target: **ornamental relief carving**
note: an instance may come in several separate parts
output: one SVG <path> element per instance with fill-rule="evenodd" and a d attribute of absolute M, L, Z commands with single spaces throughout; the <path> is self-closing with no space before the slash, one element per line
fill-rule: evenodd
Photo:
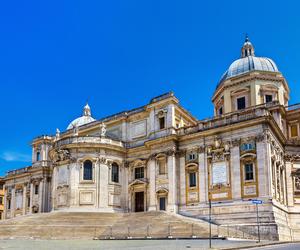
<path fill-rule="evenodd" d="M 55 149 L 51 156 L 53 162 L 56 163 L 61 162 L 59 161 L 63 161 L 70 160 L 71 159 L 71 155 L 69 151 L 70 150 L 64 149 Z"/>
<path fill-rule="evenodd" d="M 142 167 L 146 167 L 147 163 L 147 160 L 145 159 L 138 159 L 131 161 L 128 163 L 126 163 L 126 165 L 128 164 L 129 168 Z"/>
<path fill-rule="evenodd" d="M 230 142 L 225 142 L 223 143 L 221 139 L 217 137 L 215 139 L 214 145 L 211 145 L 207 147 L 207 155 L 211 162 L 217 162 L 222 161 L 229 160 L 230 154 Z"/>
<path fill-rule="evenodd" d="M 182 152 L 177 150 L 176 151 L 176 147 L 172 147 L 174 148 L 171 148 L 167 150 L 154 153 L 149 156 L 148 160 L 153 160 L 157 158 L 157 156 L 161 155 L 170 156 L 179 155 L 177 154 Z"/>
<path fill-rule="evenodd" d="M 295 186 L 294 184 L 295 187 L 295 191 L 298 191 L 299 193 L 300 189 L 300 176 L 295 176 L 294 182 Z"/>
<path fill-rule="evenodd" d="M 106 160 L 107 161 L 105 157 L 99 157 L 98 160 L 100 164 L 106 164 Z"/>
<path fill-rule="evenodd" d="M 255 138 L 256 143 L 257 142 L 261 142 L 265 141 L 266 136 L 265 133 L 260 133 L 262 134 L 258 134 Z"/>
<path fill-rule="evenodd" d="M 284 156 L 285 161 L 292 162 L 292 163 L 296 161 L 300 161 L 300 154 L 292 154 L 286 153 Z"/>

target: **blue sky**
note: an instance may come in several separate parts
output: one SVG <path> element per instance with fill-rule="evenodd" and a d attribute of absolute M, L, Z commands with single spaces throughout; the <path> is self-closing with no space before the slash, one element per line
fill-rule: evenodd
<path fill-rule="evenodd" d="M 154 96 L 173 90 L 183 106 L 200 119 L 211 116 L 213 112 L 211 97 L 219 79 L 231 62 L 239 57 L 241 45 L 247 32 L 256 50 L 256 55 L 269 57 L 274 60 L 289 82 L 291 93 L 290 103 L 300 102 L 300 77 L 299 73 L 300 49 L 300 25 L 299 4 L 295 1 L 178 1 L 174 0 L 154 1 L 130 1 L 75 1 L 53 1 L 0 1 L 0 102 L 2 109 L 0 127 L 1 138 L 0 147 L 0 176 L 10 169 L 20 168 L 30 164 L 31 149 L 29 144 L 33 138 L 42 134 L 54 134 L 56 127 L 63 131 L 71 120 L 81 115 L 82 108 L 88 98 L 94 118 L 100 118 L 120 111 L 137 107 L 145 104 Z"/>

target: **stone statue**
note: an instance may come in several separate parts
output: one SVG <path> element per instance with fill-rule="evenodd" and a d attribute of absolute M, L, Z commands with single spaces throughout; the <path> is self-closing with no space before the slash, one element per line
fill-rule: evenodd
<path fill-rule="evenodd" d="M 101 123 L 100 126 L 100 133 L 101 137 L 105 137 L 106 133 L 106 125 L 103 123 Z"/>
<path fill-rule="evenodd" d="M 75 125 L 73 128 L 73 136 L 78 136 L 78 127 Z"/>
<path fill-rule="evenodd" d="M 60 131 L 57 127 L 56 132 L 56 140 L 59 140 L 60 138 Z"/>
<path fill-rule="evenodd" d="M 71 158 L 70 152 L 66 149 L 57 149 L 55 152 L 53 159 L 55 163 L 56 162 L 67 160 Z"/>

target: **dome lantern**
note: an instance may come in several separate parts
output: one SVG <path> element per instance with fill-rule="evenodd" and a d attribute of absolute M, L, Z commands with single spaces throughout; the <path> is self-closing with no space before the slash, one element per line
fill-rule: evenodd
<path fill-rule="evenodd" d="M 252 44 L 249 39 L 248 35 L 246 33 L 246 36 L 245 41 L 241 50 L 241 58 L 244 58 L 250 56 L 255 56 L 254 52 L 254 48 Z"/>
<path fill-rule="evenodd" d="M 88 106 L 88 102 L 84 107 L 83 112 L 83 116 L 91 116 L 91 110 L 89 104 Z"/>

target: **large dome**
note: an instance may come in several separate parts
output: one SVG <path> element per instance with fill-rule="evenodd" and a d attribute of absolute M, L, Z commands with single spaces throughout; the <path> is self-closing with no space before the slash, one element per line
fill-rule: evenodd
<path fill-rule="evenodd" d="M 233 62 L 228 69 L 223 75 L 218 85 L 222 82 L 232 77 L 233 77 L 247 73 L 251 71 L 260 71 L 275 72 L 279 72 L 279 71 L 275 63 L 272 59 L 264 57 L 256 57 L 254 53 L 254 48 L 247 37 L 246 36 L 246 40 L 242 48 L 241 57 L 241 58 Z"/>
<path fill-rule="evenodd" d="M 261 71 L 278 72 L 278 69 L 275 63 L 272 59 L 264 57 L 246 56 L 248 57 L 242 58 L 241 58 L 233 62 L 228 69 L 224 74 L 221 80 L 225 80 L 232 77 L 240 75 L 246 73 L 250 71 L 255 71 L 253 70 Z"/>
<path fill-rule="evenodd" d="M 92 117 L 91 116 L 91 110 L 88 104 L 86 104 L 85 108 L 84 106 L 83 115 L 81 117 L 77 118 L 70 123 L 67 128 L 67 130 L 72 129 L 72 128 L 81 126 L 89 123 L 94 121 L 96 120 Z"/>

